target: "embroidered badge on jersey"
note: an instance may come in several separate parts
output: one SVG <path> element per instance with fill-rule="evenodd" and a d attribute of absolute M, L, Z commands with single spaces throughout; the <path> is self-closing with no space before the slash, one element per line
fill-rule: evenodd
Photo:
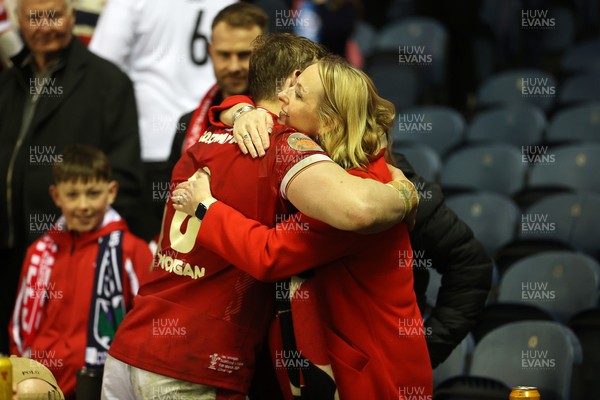
<path fill-rule="evenodd" d="M 296 132 L 291 134 L 288 138 L 288 145 L 293 149 L 301 152 L 310 151 L 324 151 L 317 143 L 307 136 L 298 132 Z"/>

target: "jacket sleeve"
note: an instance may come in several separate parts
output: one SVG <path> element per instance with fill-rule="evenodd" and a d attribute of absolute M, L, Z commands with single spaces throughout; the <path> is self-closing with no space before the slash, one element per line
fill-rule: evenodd
<path fill-rule="evenodd" d="M 130 233 L 126 233 L 124 241 L 124 258 L 123 256 L 124 268 L 123 275 L 126 279 L 124 286 L 124 294 L 127 310 L 131 309 L 133 298 L 137 293 L 145 275 L 149 272 L 152 266 L 153 256 L 148 243 Z"/>
<path fill-rule="evenodd" d="M 337 230 L 319 221 L 310 218 L 300 213 L 294 215 L 274 228 L 270 228 L 246 217 L 231 207 L 221 202 L 216 202 L 210 208 L 202 222 L 198 236 L 198 242 L 236 266 L 259 280 L 266 281 L 274 281 L 292 276 L 315 267 L 352 254 L 356 248 L 364 245 L 365 236 L 350 232 Z"/>
<path fill-rule="evenodd" d="M 175 165 L 180 158 L 182 154 L 183 145 L 187 131 L 190 126 L 192 116 L 194 112 L 192 111 L 188 113 L 181 116 L 178 122 L 175 134 L 173 140 L 169 157 L 167 162 L 168 164 L 168 170 L 172 171 Z"/>
<path fill-rule="evenodd" d="M 448 357 L 453 350 L 476 324 L 476 317 L 485 305 L 491 286 L 492 262 L 480 242 L 475 239 L 471 230 L 446 204 L 439 185 L 425 180 L 414 172 L 413 168 L 403 156 L 397 155 L 395 160 L 397 165 L 416 186 L 421 197 L 415 228 L 410 234 L 414 256 L 434 268 L 442 275 L 442 284 L 439 290 L 436 304 L 425 321 L 426 327 L 430 327 L 432 332 L 427 338 L 431 361 L 434 368 Z M 415 290 L 417 297 L 424 298 L 426 285 L 419 284 L 417 277 L 421 271 L 415 271 Z"/>
<path fill-rule="evenodd" d="M 217 127 L 224 128 L 231 127 L 219 121 L 219 114 L 223 111 L 228 109 L 240 103 L 244 103 L 255 104 L 250 97 L 243 95 L 235 95 L 227 98 L 223 100 L 221 104 L 217 106 L 212 106 L 209 110 L 208 116 L 211 124 Z"/>

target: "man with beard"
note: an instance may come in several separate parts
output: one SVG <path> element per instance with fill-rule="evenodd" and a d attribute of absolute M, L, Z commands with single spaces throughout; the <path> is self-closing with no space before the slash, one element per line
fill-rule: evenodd
<path fill-rule="evenodd" d="M 252 41 L 258 36 L 267 32 L 268 15 L 259 7 L 246 3 L 236 3 L 223 9 L 214 19 L 212 25 L 212 41 L 209 48 L 209 53 L 213 64 L 214 72 L 217 82 L 204 96 L 198 108 L 182 116 L 179 121 L 173 143 L 169 160 L 171 170 L 183 152 L 194 144 L 209 125 L 208 111 L 211 106 L 218 105 L 226 98 L 239 94 L 246 94 L 248 89 L 248 72 Z M 191 127 L 190 122 L 195 114 L 200 118 L 193 118 L 199 122 Z"/>

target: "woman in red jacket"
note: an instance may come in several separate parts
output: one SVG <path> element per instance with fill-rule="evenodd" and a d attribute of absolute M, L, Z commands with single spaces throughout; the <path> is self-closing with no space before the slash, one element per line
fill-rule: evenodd
<path fill-rule="evenodd" d="M 383 233 L 368 235 L 339 231 L 302 214 L 278 217 L 281 222 L 272 230 L 246 217 L 219 201 L 211 205 L 202 220 L 199 236 L 202 243 L 235 265 L 258 279 L 269 281 L 291 278 L 277 283 L 279 318 L 282 322 L 283 347 L 276 347 L 272 355 L 276 369 L 288 373 L 280 382 L 289 399 L 293 395 L 311 399 L 413 399 L 430 399 L 432 392 L 432 373 L 425 340 L 425 331 L 413 289 L 412 254 L 406 223 L 400 224 Z M 338 58 L 328 57 L 305 69 L 293 86 L 279 95 L 283 104 L 279 122 L 313 135 L 335 161 L 355 175 L 387 182 L 391 179 L 384 156 L 387 145 L 387 130 L 394 117 L 393 105 L 377 95 L 374 85 L 364 73 Z M 198 203 L 211 197 L 208 175 L 202 175 L 197 181 L 181 183 L 173 193 L 176 209 L 194 216 Z M 293 328 L 293 339 L 286 340 L 286 332 Z M 316 267 L 309 275 L 295 276 Z M 398 188 L 403 199 L 405 188 Z"/>

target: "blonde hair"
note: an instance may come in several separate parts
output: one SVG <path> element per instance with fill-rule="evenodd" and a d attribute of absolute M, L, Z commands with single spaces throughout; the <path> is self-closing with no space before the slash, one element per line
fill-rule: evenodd
<path fill-rule="evenodd" d="M 369 164 L 369 159 L 376 155 L 384 144 L 388 141 L 388 129 L 395 117 L 395 109 L 392 103 L 380 97 L 371 79 L 362 71 L 352 66 L 345 60 L 336 56 L 327 56 L 317 62 L 320 76 L 324 90 L 323 97 L 317 111 L 319 122 L 319 142 L 329 154 L 334 161 L 346 169 L 365 167 Z"/>

